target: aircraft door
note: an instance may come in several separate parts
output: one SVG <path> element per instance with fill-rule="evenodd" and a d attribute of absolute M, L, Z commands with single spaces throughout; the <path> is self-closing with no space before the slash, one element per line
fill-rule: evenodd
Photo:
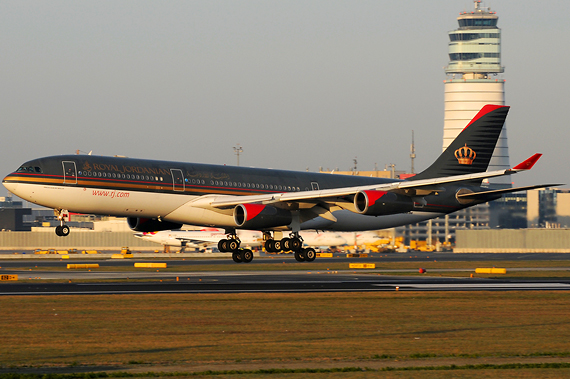
<path fill-rule="evenodd" d="M 74 161 L 62 161 L 63 169 L 63 183 L 66 184 L 77 184 L 77 174 L 76 165 Z"/>
<path fill-rule="evenodd" d="M 312 191 L 313 190 L 319 190 L 319 186 L 318 182 L 311 182 Z"/>
<path fill-rule="evenodd" d="M 173 180 L 173 190 L 176 191 L 184 191 L 184 176 L 181 169 L 170 169 L 171 172 Z"/>

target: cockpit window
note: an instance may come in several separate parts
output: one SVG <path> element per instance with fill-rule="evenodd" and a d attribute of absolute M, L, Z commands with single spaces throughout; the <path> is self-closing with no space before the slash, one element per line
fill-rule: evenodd
<path fill-rule="evenodd" d="M 22 166 L 18 168 L 16 172 L 36 173 L 41 173 L 43 172 L 41 168 L 36 166 L 37 167 L 29 166 Z"/>

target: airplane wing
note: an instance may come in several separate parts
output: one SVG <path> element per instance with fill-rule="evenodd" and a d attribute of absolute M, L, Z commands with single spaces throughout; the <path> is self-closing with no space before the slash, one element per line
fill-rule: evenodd
<path fill-rule="evenodd" d="M 542 155 L 537 153 L 514 167 L 509 169 L 454 176 L 417 180 L 396 181 L 389 183 L 321 190 L 245 196 L 213 196 L 195 201 L 194 206 L 212 207 L 221 209 L 234 207 L 240 204 L 254 203 L 265 204 L 273 204 L 287 202 L 307 202 L 312 203 L 321 201 L 326 202 L 335 202 L 340 198 L 353 195 L 363 191 L 373 191 L 394 192 L 409 196 L 426 196 L 432 193 L 445 190 L 442 185 L 454 183 L 495 177 L 513 174 L 522 171 L 530 170 Z"/>

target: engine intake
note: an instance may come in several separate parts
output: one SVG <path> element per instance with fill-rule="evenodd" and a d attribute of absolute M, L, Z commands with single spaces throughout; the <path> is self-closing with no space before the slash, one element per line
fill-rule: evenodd
<path fill-rule="evenodd" d="M 292 216 L 290 211 L 285 210 L 271 206 L 260 204 L 239 204 L 234 209 L 234 219 L 236 226 L 244 229 L 261 230 L 274 227 L 289 225 L 292 221 Z"/>
<path fill-rule="evenodd" d="M 127 217 L 127 222 L 129 227 L 133 230 L 139 232 L 150 232 L 175 229 L 179 229 L 183 226 L 181 224 L 165 221 L 159 221 L 158 219 L 152 218 Z"/>
<path fill-rule="evenodd" d="M 413 200 L 409 197 L 390 192 L 370 190 L 363 191 L 359 191 L 354 198 L 354 205 L 358 213 L 366 215 L 371 215 L 376 216 L 381 215 L 385 215 L 410 212 L 413 208 Z"/>

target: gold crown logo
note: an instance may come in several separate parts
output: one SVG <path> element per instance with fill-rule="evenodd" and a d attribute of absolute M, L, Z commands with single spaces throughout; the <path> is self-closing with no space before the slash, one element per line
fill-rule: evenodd
<path fill-rule="evenodd" d="M 460 148 L 455 151 L 455 156 L 457 159 L 459 164 L 470 165 L 471 165 L 475 158 L 476 158 L 476 154 L 474 150 L 470 148 L 465 145 L 465 146 Z"/>

